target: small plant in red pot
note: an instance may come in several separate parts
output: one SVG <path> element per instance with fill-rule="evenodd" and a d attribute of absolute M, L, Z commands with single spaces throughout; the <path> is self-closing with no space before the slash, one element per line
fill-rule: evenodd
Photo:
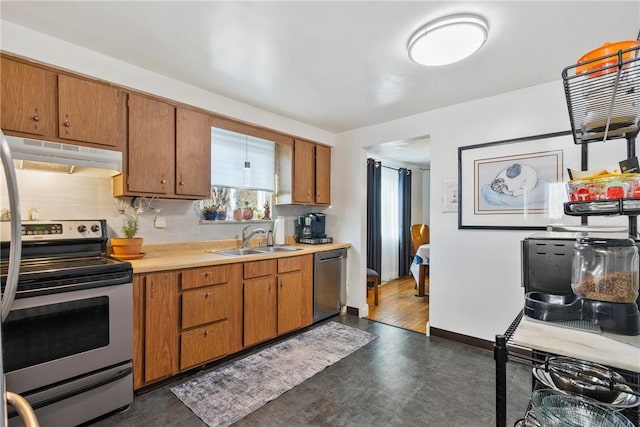
<path fill-rule="evenodd" d="M 253 208 L 249 207 L 249 203 L 250 202 L 246 201 L 244 203 L 245 205 L 242 210 L 242 218 L 245 220 L 251 220 L 253 217 L 254 213 Z"/>

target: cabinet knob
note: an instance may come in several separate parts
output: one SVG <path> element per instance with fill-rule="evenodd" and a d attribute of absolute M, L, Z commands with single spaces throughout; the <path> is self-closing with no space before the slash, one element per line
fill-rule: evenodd
<path fill-rule="evenodd" d="M 33 119 L 36 123 L 37 126 L 37 121 L 38 123 L 40 119 L 39 114 L 39 112 L 37 108 L 34 109 L 34 114 Z"/>
<path fill-rule="evenodd" d="M 162 179 L 161 182 L 161 184 L 165 184 L 166 183 L 166 179 Z"/>
<path fill-rule="evenodd" d="M 209 297 L 210 295 L 210 293 L 208 292 L 203 293 L 202 295 L 205 299 Z"/>
<path fill-rule="evenodd" d="M 63 123 L 66 128 L 69 128 L 71 126 L 68 114 L 64 116 L 66 117 L 65 118 L 64 123 Z"/>
<path fill-rule="evenodd" d="M 180 181 L 179 184 L 179 185 L 183 186 L 184 185 L 184 181 Z"/>
<path fill-rule="evenodd" d="M 205 272 L 200 274 L 206 278 L 209 277 L 209 272 Z"/>

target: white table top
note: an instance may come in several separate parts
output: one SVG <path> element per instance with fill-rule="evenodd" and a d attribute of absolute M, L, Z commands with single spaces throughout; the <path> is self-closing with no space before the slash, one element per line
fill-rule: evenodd
<path fill-rule="evenodd" d="M 640 336 L 630 337 L 611 334 L 602 334 L 556 326 L 550 323 L 532 320 L 523 316 L 511 339 L 510 343 L 533 349 L 593 362 L 633 372 L 640 373 Z"/>
<path fill-rule="evenodd" d="M 430 257 L 430 244 L 425 244 L 418 247 L 417 251 L 416 256 L 419 256 L 422 261 L 422 264 L 429 265 L 430 261 L 429 257 Z M 411 264 L 410 271 L 417 283 L 419 279 L 419 264 L 416 263 L 416 258 L 414 257 Z"/>

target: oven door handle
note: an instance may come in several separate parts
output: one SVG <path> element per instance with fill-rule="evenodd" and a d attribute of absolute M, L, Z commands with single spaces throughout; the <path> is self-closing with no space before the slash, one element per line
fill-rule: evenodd
<path fill-rule="evenodd" d="M 13 407 L 21 417 L 25 427 L 40 427 L 34 411 L 26 399 L 19 395 L 11 392 L 6 392 L 6 399 L 7 403 Z"/>
<path fill-rule="evenodd" d="M 1 318 L 3 322 L 8 315 L 14 300 L 18 284 L 22 245 L 21 236 L 21 221 L 17 180 L 9 145 L 4 134 L 0 129 L 0 155 L 6 179 L 8 193 L 11 218 L 11 244 L 10 248 L 8 269 L 4 294 L 2 295 L 1 310 Z M 0 364 L 0 371 L 2 367 Z"/>

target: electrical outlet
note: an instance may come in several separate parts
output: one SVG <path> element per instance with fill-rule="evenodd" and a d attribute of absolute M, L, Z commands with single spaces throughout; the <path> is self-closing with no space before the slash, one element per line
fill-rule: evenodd
<path fill-rule="evenodd" d="M 166 216 L 155 216 L 154 223 L 154 227 L 157 228 L 168 228 L 169 226 L 169 218 Z"/>

